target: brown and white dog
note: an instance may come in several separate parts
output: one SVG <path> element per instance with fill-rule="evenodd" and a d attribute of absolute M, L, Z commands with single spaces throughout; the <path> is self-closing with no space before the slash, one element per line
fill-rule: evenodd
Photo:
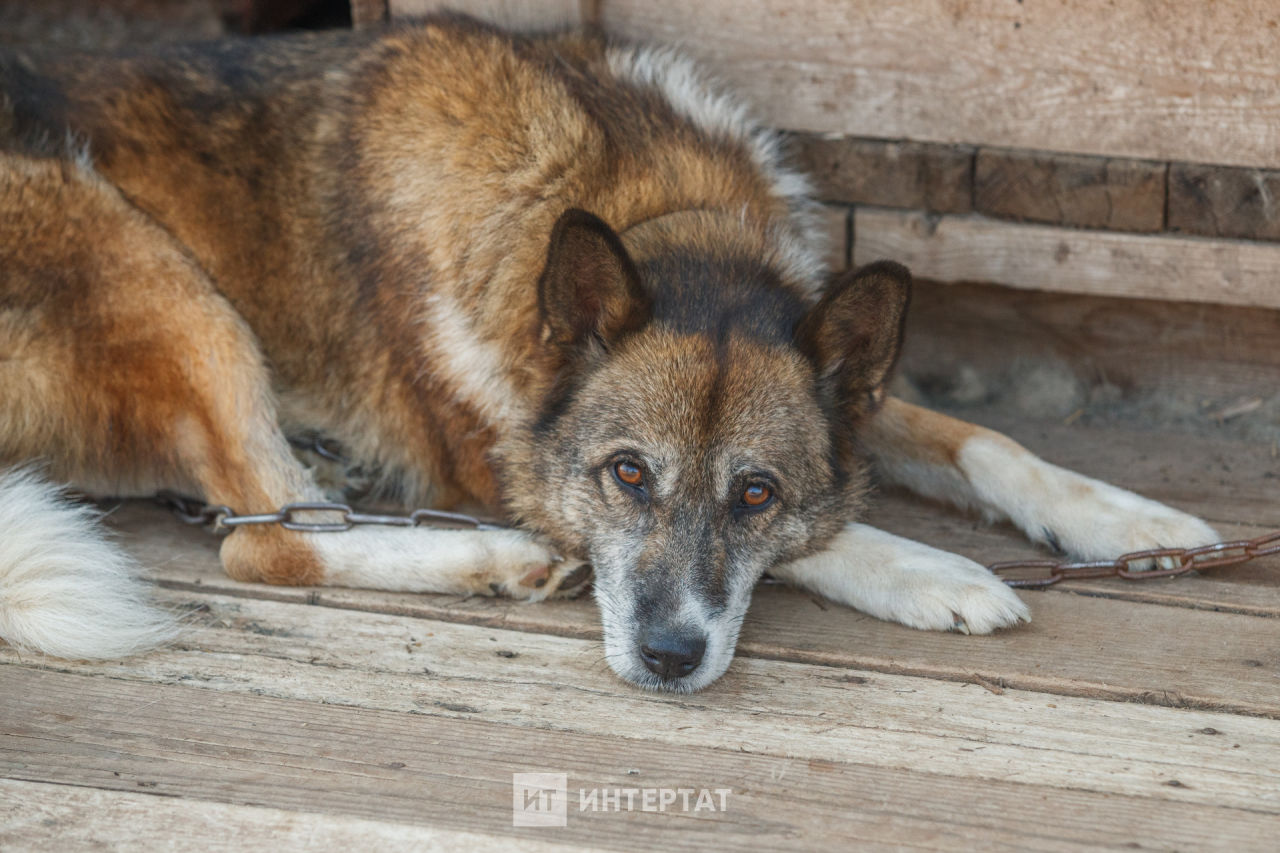
<path fill-rule="evenodd" d="M 1004 436 L 885 397 L 909 299 L 908 271 L 888 262 L 828 277 L 805 179 L 785 167 L 775 136 L 677 54 L 576 33 L 519 38 L 459 16 L 384 31 L 217 43 L 106 57 L 12 54 L 0 65 L 0 459 L 0 635 L 12 643 L 68 657 L 115 656 L 161 641 L 169 626 L 145 600 L 127 562 L 45 479 L 104 496 L 182 490 L 245 514 L 325 495 L 290 450 L 287 435 L 332 436 L 387 494 L 411 505 L 483 505 L 520 525 L 515 530 L 361 529 L 334 535 L 269 527 L 235 530 L 221 545 L 222 564 L 235 579 L 540 599 L 580 588 L 590 562 L 610 666 L 624 679 L 647 688 L 699 690 L 726 671 L 753 587 L 765 571 L 841 603 L 918 628 L 989 632 L 1029 618 L 1025 603 L 979 564 L 857 523 L 868 456 L 887 480 L 1013 522 L 1033 539 L 1085 558 L 1211 541 L 1215 533 L 1196 518 L 1043 462 Z"/>

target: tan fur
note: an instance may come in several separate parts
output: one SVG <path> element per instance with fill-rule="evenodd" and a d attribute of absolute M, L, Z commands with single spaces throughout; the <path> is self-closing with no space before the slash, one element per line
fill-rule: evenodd
<path fill-rule="evenodd" d="M 52 476 L 104 495 L 149 494 L 161 488 L 197 490 L 213 503 L 264 509 L 305 496 L 319 497 L 301 469 L 291 462 L 276 425 L 275 407 L 252 333 L 178 244 L 121 198 L 117 190 L 73 163 L 0 155 L 0 265 L 5 271 L 4 333 L 0 361 L 0 462 L 48 459 Z M 320 565 L 286 531 L 268 530 L 228 542 L 223 556 L 229 572 L 240 579 L 309 584 L 323 577 Z"/>

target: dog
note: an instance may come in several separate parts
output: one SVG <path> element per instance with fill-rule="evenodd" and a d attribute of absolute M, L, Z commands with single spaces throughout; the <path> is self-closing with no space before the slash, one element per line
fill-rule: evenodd
<path fill-rule="evenodd" d="M 923 629 L 988 633 L 1029 619 L 1025 602 L 980 564 L 859 524 L 871 462 L 885 481 L 1013 523 L 1032 539 L 1084 559 L 1216 540 L 1213 530 L 1194 517 L 1042 461 L 1003 435 L 899 401 L 885 393 L 902 341 L 911 285 L 909 271 L 889 261 L 835 274 L 826 269 L 809 183 L 786 164 L 777 136 L 679 54 L 581 32 L 517 35 L 450 14 L 381 30 L 214 42 L 106 57 L 16 52 L 0 62 L 0 466 L 0 633 L 9 643 L 67 657 L 113 657 L 161 643 L 173 630 L 87 512 L 61 498 L 56 482 L 90 495 L 145 496 L 169 488 L 249 514 L 326 496 L 290 449 L 289 436 L 318 434 L 337 440 L 383 495 L 410 506 L 487 507 L 515 525 L 502 530 L 356 529 L 338 534 L 260 526 L 235 530 L 220 544 L 223 567 L 236 580 L 539 599 L 580 592 L 591 566 L 609 666 L 643 689 L 703 689 L 728 669 L 753 588 L 764 573 L 883 619 Z"/>

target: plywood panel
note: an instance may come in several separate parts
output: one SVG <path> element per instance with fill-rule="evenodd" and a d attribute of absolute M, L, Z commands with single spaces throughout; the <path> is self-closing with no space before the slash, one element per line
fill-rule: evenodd
<path fill-rule="evenodd" d="M 1117 0 L 1102 6 L 1087 1 L 974 3 L 963 0 L 909 0 L 890 4 L 873 0 L 758 0 L 747 9 L 731 0 L 691 3 L 672 0 L 604 0 L 603 21 L 608 31 L 630 37 L 682 43 L 760 106 L 768 122 L 790 129 L 895 139 L 978 144 L 1166 160 L 1184 160 L 1267 167 L 1280 165 L 1280 67 L 1274 61 L 1280 41 L 1280 9 L 1265 0 L 1238 0 L 1232 2 Z"/>

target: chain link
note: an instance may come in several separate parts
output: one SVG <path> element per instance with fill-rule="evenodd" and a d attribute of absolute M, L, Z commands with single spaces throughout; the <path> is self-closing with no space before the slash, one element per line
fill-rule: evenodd
<path fill-rule="evenodd" d="M 1009 586 L 1019 588 L 1044 588 L 1065 580 L 1119 577 L 1128 580 L 1145 580 L 1179 576 L 1193 571 L 1241 564 L 1265 556 L 1280 554 L 1280 534 L 1279 530 L 1247 540 L 1226 541 L 1192 548 L 1161 548 L 1129 552 L 1111 560 L 1080 561 L 1033 559 L 997 562 L 986 566 Z M 196 499 L 169 492 L 159 492 L 156 500 L 171 509 L 180 520 L 193 525 L 213 524 L 216 529 L 275 524 L 289 530 L 305 532 L 340 532 L 367 525 L 409 528 L 422 526 L 457 527 L 479 530 L 503 530 L 510 526 L 464 514 L 430 509 L 417 509 L 407 514 L 378 514 L 359 512 L 347 504 L 328 502 L 297 502 L 288 504 L 271 513 L 241 515 L 224 505 L 206 504 Z M 1142 570 L 1134 566 L 1140 562 L 1176 560 L 1177 565 L 1171 568 Z M 337 516 L 327 521 L 307 521 L 296 518 L 297 513 L 329 513 Z"/>
<path fill-rule="evenodd" d="M 246 526 L 279 525 L 286 529 L 303 532 L 343 532 L 358 526 L 418 527 L 423 526 L 456 527 L 479 530 L 503 530 L 509 526 L 464 514 L 432 509 L 417 509 L 407 514 L 380 514 L 359 512 L 346 504 L 330 502 L 295 502 L 283 506 L 275 512 L 258 514 L 238 514 L 226 505 L 206 504 L 193 498 L 166 491 L 156 494 L 156 501 L 171 509 L 182 522 L 195 525 L 213 524 L 216 529 L 233 529 Z M 302 520 L 296 517 L 298 513 L 327 513 L 337 517 L 326 521 Z"/>

